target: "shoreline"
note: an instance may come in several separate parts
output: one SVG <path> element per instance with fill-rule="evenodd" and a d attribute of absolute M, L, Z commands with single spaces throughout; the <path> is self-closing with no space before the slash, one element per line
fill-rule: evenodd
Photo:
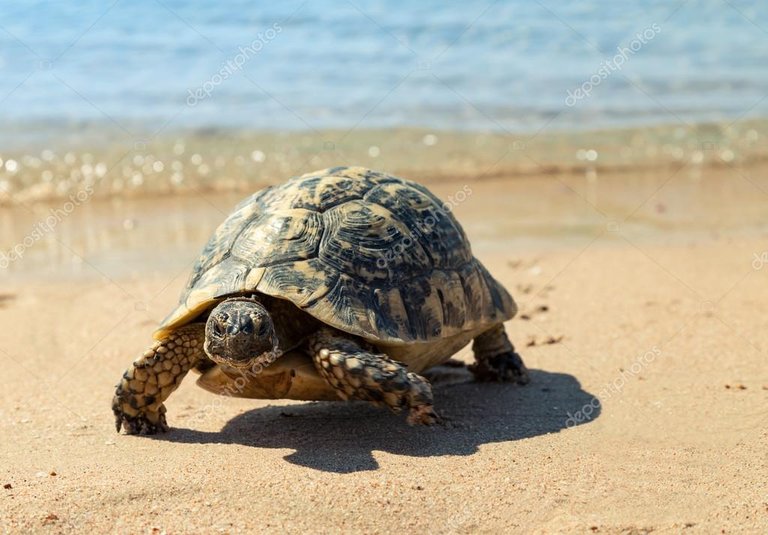
<path fill-rule="evenodd" d="M 623 247 L 625 236 L 639 244 L 677 246 L 689 243 L 705 244 L 731 238 L 755 239 L 766 235 L 764 201 L 759 192 L 768 192 L 768 164 L 754 164 L 736 172 L 729 167 L 705 169 L 692 165 L 665 171 L 522 176 L 461 180 L 431 180 L 423 181 L 439 198 L 451 203 L 478 255 L 503 250 L 518 255 L 539 251 L 578 249 L 599 236 L 605 236 L 604 246 Z M 138 194 L 116 198 L 72 192 L 67 200 L 27 202 L 0 208 L 0 281 L 49 277 L 59 280 L 165 272 L 180 272 L 189 268 L 212 233 L 237 203 L 263 185 L 251 184 L 242 191 L 219 191 L 197 188 L 165 194 Z M 407 178 L 422 180 L 418 174 Z"/>
<path fill-rule="evenodd" d="M 446 181 L 508 179 L 537 176 L 588 176 L 664 172 L 689 165 L 704 172 L 711 169 L 736 169 L 758 165 L 767 161 L 768 120 L 749 120 L 731 124 L 672 125 L 579 132 L 543 132 L 534 136 L 487 132 L 450 132 L 427 129 L 401 129 L 348 131 L 262 132 L 214 130 L 182 135 L 162 134 L 152 139 L 125 136 L 112 140 L 104 133 L 102 142 L 71 142 L 71 136 L 38 148 L 28 144 L 27 151 L 0 149 L 0 206 L 64 199 L 91 187 L 93 199 L 251 191 L 306 172 L 338 165 L 359 165 L 383 170 L 429 184 Z"/>

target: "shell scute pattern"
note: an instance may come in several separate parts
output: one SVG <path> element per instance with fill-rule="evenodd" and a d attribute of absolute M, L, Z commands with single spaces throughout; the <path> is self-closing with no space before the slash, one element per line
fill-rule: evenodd
<path fill-rule="evenodd" d="M 372 181 L 375 177 L 343 168 L 335 168 L 339 170 L 335 175 L 332 169 L 325 174 L 312 173 L 293 179 L 286 184 L 294 186 L 286 204 L 292 208 L 302 208 L 314 210 L 322 213 L 343 203 L 363 198 L 364 194 L 376 183 Z"/>
<path fill-rule="evenodd" d="M 505 310 L 516 309 L 516 305 L 512 298 L 504 288 L 499 285 L 483 265 L 478 262 L 474 262 L 480 274 L 480 278 L 483 280 L 488 291 L 488 295 L 490 298 L 490 305 L 487 310 L 496 311 L 497 317 L 501 316 L 500 312 Z"/>
<path fill-rule="evenodd" d="M 184 303 L 188 309 L 196 309 L 204 302 L 234 293 L 246 291 L 246 278 L 249 272 L 247 265 L 234 257 L 228 257 L 202 274 L 193 288 L 186 293 Z"/>
<path fill-rule="evenodd" d="M 430 339 L 438 337 L 442 334 L 444 322 L 441 302 L 431 278 L 427 277 L 418 277 L 404 284 L 400 290 L 406 308 L 408 319 L 406 326 L 408 330 L 408 339 Z"/>
<path fill-rule="evenodd" d="M 443 323 L 448 330 L 454 329 L 458 329 L 462 326 L 470 319 L 467 312 L 466 302 L 467 296 L 459 274 L 455 271 L 436 270 L 431 279 L 436 291 L 441 307 Z"/>
<path fill-rule="evenodd" d="M 319 216 L 316 212 L 304 209 L 285 210 L 272 213 L 266 213 L 246 225 L 237 238 L 231 248 L 231 254 L 252 267 L 261 267 L 307 259 L 317 255 L 322 227 Z"/>
<path fill-rule="evenodd" d="M 255 288 L 269 295 L 282 297 L 291 301 L 300 307 L 304 307 L 325 297 L 335 284 L 339 274 L 327 268 L 320 259 L 312 258 L 307 260 L 274 265 L 266 269 L 263 276 Z"/>
<path fill-rule="evenodd" d="M 378 288 L 373 291 L 373 296 L 372 305 L 375 311 L 375 319 L 374 324 L 377 332 L 385 333 L 387 337 L 394 338 L 401 338 L 400 334 L 401 326 L 407 325 L 408 319 L 406 306 L 399 288 L 395 287 L 386 290 Z"/>
<path fill-rule="evenodd" d="M 239 235 L 244 225 L 251 220 L 263 210 L 263 199 L 268 196 L 273 188 L 269 187 L 256 193 L 239 203 L 223 223 L 215 230 L 213 235 L 204 247 L 199 258 L 194 267 L 186 286 L 188 290 L 198 285 L 201 277 L 213 267 L 221 263 L 230 253 L 232 244 Z"/>
<path fill-rule="evenodd" d="M 426 251 L 418 244 L 405 250 L 398 250 L 410 234 L 407 226 L 393 217 L 386 209 L 378 205 L 357 200 L 337 206 L 324 214 L 325 231 L 320 248 L 320 258 L 327 264 L 337 270 L 357 277 L 359 280 L 371 282 L 384 282 L 404 279 L 416 276 L 430 270 L 432 266 Z"/>
<path fill-rule="evenodd" d="M 387 209 L 395 220 L 405 222 L 408 226 L 406 242 L 410 247 L 411 242 L 416 242 L 428 254 L 432 267 L 448 269 L 455 269 L 472 260 L 472 254 L 463 231 L 456 221 L 437 199 L 430 195 L 426 195 L 411 184 L 397 183 L 387 183 L 373 188 L 365 197 L 366 201 L 377 204 Z"/>
<path fill-rule="evenodd" d="M 294 178 L 285 183 L 259 192 L 244 201 L 217 230 L 205 248 L 178 309 L 168 317 L 156 335 L 186 323 L 226 295 L 254 291 L 291 301 L 318 319 L 334 327 L 370 339 L 396 343 L 439 338 L 511 318 L 517 310 L 513 300 L 472 255 L 466 236 L 452 215 L 425 187 L 386 174 L 361 168 L 335 168 Z"/>
<path fill-rule="evenodd" d="M 364 336 L 370 336 L 377 331 L 375 323 L 371 321 L 370 308 L 370 288 L 350 276 L 343 274 L 338 274 L 329 290 L 323 297 L 304 307 L 305 310 L 317 318 L 343 329 Z"/>

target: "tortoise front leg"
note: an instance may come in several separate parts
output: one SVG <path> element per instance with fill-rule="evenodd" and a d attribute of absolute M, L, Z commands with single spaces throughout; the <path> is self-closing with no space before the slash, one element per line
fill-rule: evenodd
<path fill-rule="evenodd" d="M 123 427 L 127 434 L 154 434 L 160 431 L 164 432 L 168 430 L 165 415 L 166 409 L 163 403 L 178 386 L 187 373 L 191 369 L 205 357 L 203 346 L 205 338 L 204 323 L 186 325 L 178 329 L 165 339 L 158 341 L 131 365 L 125 373 L 117 387 L 112 406 L 116 419 L 117 432 Z"/>
<path fill-rule="evenodd" d="M 404 407 L 409 409 L 408 423 L 413 424 L 433 424 L 439 419 L 433 408 L 433 400 L 431 386 L 427 380 L 419 375 L 409 372 L 405 366 L 383 354 L 375 354 L 365 349 L 361 344 L 342 333 L 328 329 L 322 329 L 309 338 L 309 349 L 316 367 L 321 375 L 335 390 L 342 399 L 355 399 L 368 401 L 378 406 L 385 405 L 398 414 Z"/>

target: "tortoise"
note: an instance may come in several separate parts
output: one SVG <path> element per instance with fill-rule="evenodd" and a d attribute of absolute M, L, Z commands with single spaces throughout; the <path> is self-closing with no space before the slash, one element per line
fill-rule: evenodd
<path fill-rule="evenodd" d="M 247 398 L 317 400 L 365 400 L 398 412 L 407 409 L 409 424 L 437 423 L 430 383 L 419 373 L 444 362 L 472 340 L 475 363 L 469 367 L 477 380 L 527 383 L 528 371 L 505 333 L 503 322 L 513 317 L 518 309 L 511 296 L 473 255 L 467 237 L 449 208 L 421 184 L 360 167 L 336 167 L 292 178 L 283 184 L 262 189 L 240 203 L 214 233 L 195 266 L 178 305 L 155 332 L 155 344 L 132 363 L 117 386 L 112 406 L 118 432 L 123 429 L 129 434 L 152 434 L 168 430 L 164 402 L 191 369 L 201 373 L 197 384 L 214 393 Z"/>

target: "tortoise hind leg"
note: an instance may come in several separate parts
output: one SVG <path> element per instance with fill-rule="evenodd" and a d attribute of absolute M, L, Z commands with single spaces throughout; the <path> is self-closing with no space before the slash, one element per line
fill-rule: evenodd
<path fill-rule="evenodd" d="M 426 379 L 414 373 L 409 372 L 405 366 L 382 354 L 376 354 L 366 350 L 357 342 L 341 333 L 327 329 L 322 329 L 309 338 L 309 350 L 316 367 L 321 375 L 335 390 L 342 399 L 355 399 L 368 401 L 378 406 L 386 406 L 395 413 L 399 413 L 404 407 L 409 409 L 408 423 L 431 425 L 440 419 L 434 411 L 431 385 Z"/>
<path fill-rule="evenodd" d="M 165 415 L 166 410 L 163 403 L 178 386 L 189 370 L 197 365 L 205 356 L 203 348 L 204 342 L 204 324 L 191 324 L 178 329 L 166 338 L 157 342 L 131 365 L 118 383 L 112 405 L 118 433 L 123 427 L 127 434 L 152 434 L 168 430 Z"/>
<path fill-rule="evenodd" d="M 528 371 L 522 359 L 506 335 L 503 324 L 498 324 L 475 338 L 473 346 L 476 363 L 469 367 L 478 381 L 489 381 L 512 382 L 519 384 L 527 384 L 529 380 Z"/>

